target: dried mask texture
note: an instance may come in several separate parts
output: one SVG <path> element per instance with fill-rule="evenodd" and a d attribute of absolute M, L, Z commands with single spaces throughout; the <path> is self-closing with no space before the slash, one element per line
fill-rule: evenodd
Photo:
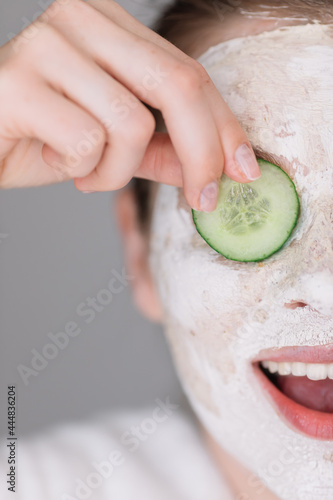
<path fill-rule="evenodd" d="M 333 43 L 331 27 L 313 24 L 286 28 L 225 42 L 210 49 L 198 59 L 207 70 L 221 94 L 240 121 L 259 155 L 274 162 L 286 171 L 294 181 L 301 203 L 301 212 L 296 230 L 281 250 L 260 264 L 229 261 L 210 248 L 197 233 L 180 189 L 161 185 L 157 193 L 152 222 L 150 263 L 164 309 L 166 332 L 183 386 L 200 419 L 217 441 L 249 469 L 258 475 L 281 500 L 327 500 L 333 497 L 332 463 L 327 458 L 332 453 L 332 443 L 311 439 L 296 432 L 281 420 L 265 397 L 251 369 L 251 361 L 262 349 L 325 344 L 333 342 L 333 104 L 332 96 L 333 74 Z M 296 301 L 306 303 L 306 307 L 286 308 L 285 304 Z"/>

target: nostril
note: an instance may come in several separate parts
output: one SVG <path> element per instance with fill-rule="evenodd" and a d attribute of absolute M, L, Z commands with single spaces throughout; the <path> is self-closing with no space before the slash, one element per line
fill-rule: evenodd
<path fill-rule="evenodd" d="M 283 306 L 290 309 L 295 309 L 299 307 L 303 307 L 302 308 L 308 305 L 308 304 L 305 303 L 300 301 L 292 301 L 288 303 L 283 304 L 285 305 Z"/>

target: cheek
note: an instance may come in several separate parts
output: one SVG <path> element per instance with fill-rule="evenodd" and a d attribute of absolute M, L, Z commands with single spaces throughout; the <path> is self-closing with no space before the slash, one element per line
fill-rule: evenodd
<path fill-rule="evenodd" d="M 175 250 L 172 257 L 164 253 L 159 256 L 156 276 L 161 299 L 166 316 L 176 323 L 181 328 L 189 332 L 194 332 L 199 341 L 210 350 L 219 351 L 226 348 L 238 334 L 241 327 L 250 320 L 257 318 L 260 322 L 264 321 L 266 316 L 263 308 L 267 308 L 267 286 L 269 282 L 269 277 L 274 281 L 276 272 L 272 271 L 269 266 L 247 263 L 247 264 L 227 262 L 223 258 L 216 255 L 206 255 L 211 251 L 206 248 L 202 251 L 193 249 L 189 244 L 185 259 L 180 257 L 181 253 Z"/>
<path fill-rule="evenodd" d="M 191 214 L 186 205 L 185 209 L 181 203 L 182 198 L 178 190 L 169 186 L 160 186 L 157 194 L 152 222 L 150 254 L 150 263 L 165 313 L 186 330 L 198 330 L 198 324 L 205 338 L 214 333 L 226 338 L 230 337 L 237 328 L 244 320 L 251 307 L 256 306 L 264 294 L 265 282 L 265 273 L 257 263 L 238 263 L 227 260 L 212 250 L 198 234 L 194 226 Z"/>
<path fill-rule="evenodd" d="M 178 252 L 175 248 L 171 256 L 166 252 L 159 256 L 157 270 L 155 274 L 161 299 L 166 316 L 173 320 L 182 328 L 190 332 L 194 330 L 202 343 L 207 342 L 212 338 L 216 339 L 216 334 L 224 343 L 243 321 L 244 311 L 247 307 L 249 302 L 246 298 L 246 290 L 240 286 L 240 277 L 238 272 L 225 269 L 220 264 L 214 263 L 214 259 L 210 259 L 202 252 L 191 249 L 189 244 L 185 259 L 181 256 L 183 252 Z"/>
<path fill-rule="evenodd" d="M 204 243 L 194 228 L 190 213 L 178 205 L 178 196 L 172 188 L 163 185 L 158 195 L 153 220 L 150 259 L 151 267 L 164 313 L 164 320 L 167 336 L 178 372 L 185 389 L 212 411 L 217 411 L 214 403 L 218 394 L 222 394 L 233 379 L 239 366 L 245 364 L 237 353 L 237 339 L 248 340 L 247 324 L 253 320 L 262 322 L 266 321 L 266 311 L 261 308 L 261 301 L 265 294 L 266 270 L 256 263 L 234 263 L 219 256 Z"/>
<path fill-rule="evenodd" d="M 204 251 L 189 249 L 185 253 L 188 258 L 181 258 L 182 252 L 174 251 L 172 254 L 165 250 L 154 257 L 155 265 L 155 276 L 164 312 L 164 320 L 167 337 L 179 376 L 187 393 L 211 412 L 218 414 L 219 410 L 216 405 L 216 392 L 223 394 L 224 387 L 229 385 L 236 372 L 235 354 L 231 346 L 249 317 L 254 294 L 248 283 L 249 278 L 237 271 L 223 266 L 215 255 L 210 261 Z M 176 246 L 176 239 L 171 242 Z"/>
<path fill-rule="evenodd" d="M 183 327 L 170 317 L 165 317 L 165 330 L 176 369 L 186 394 L 192 398 L 199 402 L 211 412 L 217 415 L 219 413 L 213 398 L 211 382 L 208 374 L 210 365 L 209 354 L 199 340 L 199 331 L 195 330 L 189 330 Z"/>
<path fill-rule="evenodd" d="M 226 338 L 211 330 L 205 331 L 199 325 L 194 330 L 183 327 L 170 316 L 165 318 L 165 331 L 177 372 L 181 381 L 186 394 L 192 399 L 199 403 L 212 413 L 219 415 L 219 409 L 217 403 L 216 394 L 223 395 L 226 386 L 228 386 L 236 372 L 236 368 L 232 354 L 229 350 L 226 342 Z"/>

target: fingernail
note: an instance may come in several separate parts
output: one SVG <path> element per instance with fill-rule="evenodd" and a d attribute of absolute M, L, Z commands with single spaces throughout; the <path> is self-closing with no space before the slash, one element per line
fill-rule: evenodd
<path fill-rule="evenodd" d="M 235 155 L 235 159 L 238 165 L 241 170 L 249 180 L 256 180 L 260 178 L 261 174 L 258 163 L 254 154 L 251 148 L 246 144 L 242 144 L 236 151 Z"/>
<path fill-rule="evenodd" d="M 81 193 L 86 194 L 88 194 L 96 192 L 97 191 L 81 191 Z"/>
<path fill-rule="evenodd" d="M 209 212 L 213 211 L 216 207 L 219 191 L 219 185 L 217 181 L 213 181 L 204 188 L 201 193 L 200 198 L 200 210 L 202 211 Z"/>

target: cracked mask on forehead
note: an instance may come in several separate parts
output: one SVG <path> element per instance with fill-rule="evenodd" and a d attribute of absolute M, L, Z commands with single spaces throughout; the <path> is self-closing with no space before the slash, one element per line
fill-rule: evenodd
<path fill-rule="evenodd" d="M 281 500 L 328 500 L 333 498 L 333 443 L 313 439 L 299 433 L 282 421 L 266 398 L 252 370 L 251 360 L 263 349 L 287 346 L 313 346 L 333 342 L 333 34 L 332 27 L 314 24 L 280 29 L 274 31 L 232 40 L 211 48 L 199 58 L 223 97 L 242 125 L 258 155 L 275 163 L 288 173 L 294 182 L 300 199 L 301 211 L 297 226 L 291 237 L 282 249 L 261 263 L 244 263 L 227 260 L 211 249 L 197 233 L 181 190 L 164 185 L 158 188 L 152 224 L 150 263 L 163 306 L 166 330 L 178 373 L 184 388 L 199 418 L 219 444 L 264 481 Z M 291 308 L 284 305 L 298 302 L 307 306 Z"/>

